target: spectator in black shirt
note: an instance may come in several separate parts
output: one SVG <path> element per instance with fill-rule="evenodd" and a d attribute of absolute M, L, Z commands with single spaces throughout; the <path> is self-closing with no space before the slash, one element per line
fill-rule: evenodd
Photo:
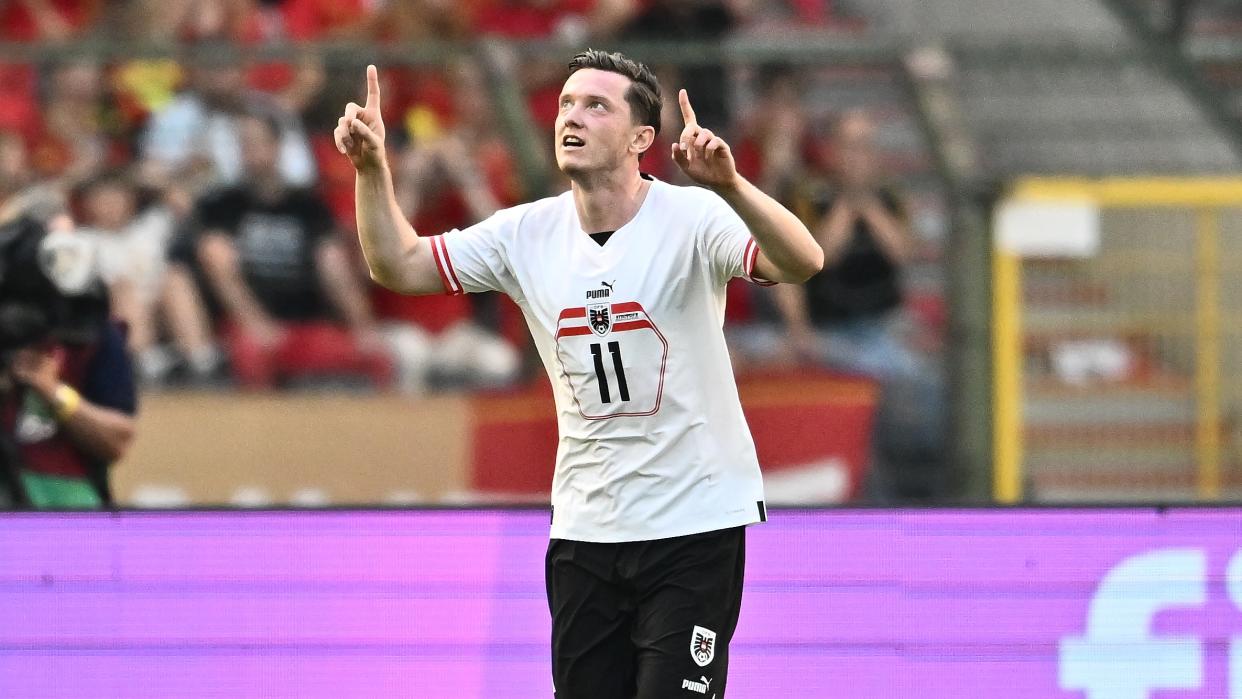
<path fill-rule="evenodd" d="M 915 250 L 905 209 L 894 189 L 882 183 L 873 141 L 874 127 L 863 113 L 851 112 L 838 123 L 832 143 L 836 167 L 832 178 L 803 177 L 791 188 L 792 209 L 801 216 L 825 251 L 825 268 L 802 286 L 777 286 L 777 303 L 788 333 L 789 346 L 800 358 L 884 380 L 916 372 L 917 360 L 895 335 L 893 318 L 903 302 L 900 274 Z"/>
<path fill-rule="evenodd" d="M 239 122 L 246 177 L 243 184 L 216 192 L 204 198 L 196 208 L 197 230 L 192 247 L 220 316 L 235 376 L 242 387 L 261 388 L 290 379 L 351 375 L 367 377 L 376 386 L 387 386 L 392 379 L 392 363 L 360 281 L 333 226 L 333 217 L 325 204 L 314 192 L 289 187 L 278 170 L 279 126 L 270 120 L 248 115 Z"/>
<path fill-rule="evenodd" d="M 800 215 L 825 251 L 825 268 L 802 286 L 782 285 L 773 288 L 789 342 L 778 345 L 790 348 L 798 360 L 873 378 L 881 389 L 872 432 L 872 460 L 863 488 L 867 500 L 885 504 L 937 501 L 947 496 L 955 482 L 945 455 L 944 385 L 936 363 L 908 348 L 899 331 L 903 301 L 902 272 L 916 251 L 901 196 L 884 181 L 873 141 L 874 127 L 865 114 L 851 111 L 837 123 L 827 160 L 835 165 L 829 174 L 799 177 L 790 188 L 790 208 Z"/>

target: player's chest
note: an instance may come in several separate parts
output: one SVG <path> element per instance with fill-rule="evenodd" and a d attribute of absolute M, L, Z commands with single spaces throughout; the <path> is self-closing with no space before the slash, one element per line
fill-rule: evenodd
<path fill-rule="evenodd" d="M 586 420 L 655 415 L 662 403 L 670 357 L 691 304 L 694 270 L 693 257 L 674 249 L 655 252 L 642 258 L 636 256 L 584 255 L 556 272 L 535 294 L 533 309 L 547 332 L 551 357 L 555 357 L 557 377 L 572 396 L 573 407 Z"/>
<path fill-rule="evenodd" d="M 660 240 L 649 232 L 619 231 L 602 246 L 584 234 L 577 240 L 566 238 L 547 245 L 539 253 L 542 261 L 540 277 L 522 280 L 529 307 L 550 330 L 568 318 L 584 318 L 598 329 L 616 322 L 623 323 L 631 318 L 627 314 L 638 312 L 657 318 L 671 319 L 683 311 L 698 276 L 693 244 L 673 235 Z"/>

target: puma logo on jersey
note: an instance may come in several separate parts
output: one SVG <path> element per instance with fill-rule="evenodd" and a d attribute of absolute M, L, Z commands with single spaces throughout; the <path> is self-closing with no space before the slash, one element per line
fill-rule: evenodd
<path fill-rule="evenodd" d="M 586 291 L 586 296 L 587 300 L 609 298 L 615 290 L 615 279 L 612 283 L 601 281 L 601 286 L 605 288 L 590 290 Z"/>
<path fill-rule="evenodd" d="M 701 676 L 699 681 L 684 679 L 683 680 L 681 688 L 690 690 L 705 695 L 709 689 L 712 679 Z"/>

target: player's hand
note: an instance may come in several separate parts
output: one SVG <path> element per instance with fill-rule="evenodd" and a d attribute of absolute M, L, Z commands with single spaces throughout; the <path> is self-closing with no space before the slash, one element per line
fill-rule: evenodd
<path fill-rule="evenodd" d="M 677 96 L 685 124 L 678 141 L 672 144 L 672 157 L 685 174 L 697 183 L 714 188 L 734 186 L 738 177 L 735 160 L 727 143 L 711 131 L 700 126 L 690 103 L 686 90 L 682 89 Z"/>
<path fill-rule="evenodd" d="M 385 163 L 385 130 L 380 111 L 381 100 L 377 69 L 374 65 L 368 65 L 367 70 L 367 93 L 365 105 L 360 106 L 353 102 L 349 103 L 334 132 L 335 144 L 339 152 L 348 157 L 356 170 L 361 172 L 379 170 Z"/>

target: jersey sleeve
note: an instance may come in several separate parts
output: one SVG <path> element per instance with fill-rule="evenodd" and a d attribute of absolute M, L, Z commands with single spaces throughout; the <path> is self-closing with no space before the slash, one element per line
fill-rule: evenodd
<path fill-rule="evenodd" d="M 515 289 L 514 278 L 510 270 L 506 241 L 512 237 L 515 221 L 506 211 L 501 211 L 481 222 L 460 230 L 455 229 L 441 235 L 429 237 L 435 262 L 446 293 L 454 295 L 470 292 L 500 291 L 512 295 Z"/>
<path fill-rule="evenodd" d="M 723 284 L 736 277 L 741 277 L 759 285 L 768 286 L 776 283 L 754 276 L 754 269 L 759 249 L 744 221 L 725 201 L 715 194 L 710 194 L 706 197 L 707 209 L 700 231 L 702 248 L 714 278 Z"/>

